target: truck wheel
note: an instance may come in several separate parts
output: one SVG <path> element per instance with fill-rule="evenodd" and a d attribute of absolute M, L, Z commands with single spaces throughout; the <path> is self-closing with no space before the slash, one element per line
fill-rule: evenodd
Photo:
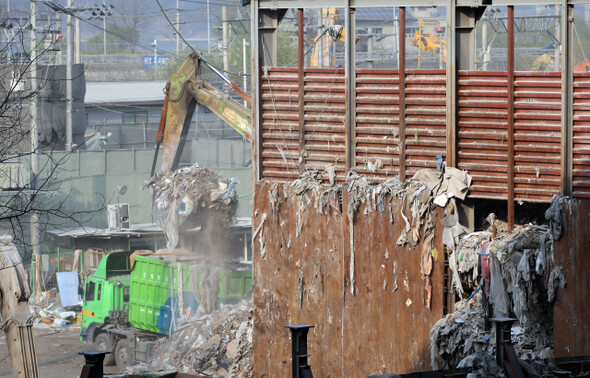
<path fill-rule="evenodd" d="M 121 339 L 117 344 L 115 352 L 115 359 L 117 367 L 122 370 L 129 366 L 133 360 L 132 357 L 128 342 L 126 339 Z"/>
<path fill-rule="evenodd" d="M 115 351 L 111 343 L 110 339 L 106 333 L 99 333 L 95 338 L 93 344 L 93 349 L 98 350 L 111 352 L 105 356 L 104 361 L 104 366 L 113 365 L 115 362 L 115 358 L 114 351 Z"/>

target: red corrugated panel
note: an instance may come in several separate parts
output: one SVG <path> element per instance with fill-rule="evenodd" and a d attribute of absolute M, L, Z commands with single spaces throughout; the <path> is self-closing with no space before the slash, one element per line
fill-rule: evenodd
<path fill-rule="evenodd" d="M 417 170 L 425 168 L 436 168 L 436 154 L 446 154 L 446 70 L 409 70 L 406 74 L 406 177 L 411 178 Z"/>
<path fill-rule="evenodd" d="M 470 192 L 471 197 L 506 199 L 507 195 L 507 87 L 506 72 L 482 71 L 460 71 L 458 75 L 458 167 L 467 171 L 474 177 Z"/>
<path fill-rule="evenodd" d="M 261 92 L 262 100 L 261 113 L 262 134 L 261 138 L 262 146 L 262 175 L 267 179 L 281 181 L 297 178 L 299 174 L 298 166 L 299 152 L 298 134 L 299 130 L 298 118 L 298 78 L 296 68 L 278 68 L 272 67 L 262 71 L 261 82 Z"/>
<path fill-rule="evenodd" d="M 305 144 L 305 169 L 312 169 L 323 170 L 329 165 L 334 165 L 336 170 L 336 177 L 338 182 L 344 182 L 346 176 L 345 165 L 345 128 L 344 124 L 345 110 L 344 70 L 335 68 L 306 68 L 304 84 L 305 120 L 304 132 Z"/>
<path fill-rule="evenodd" d="M 553 195 L 560 193 L 561 127 L 561 76 L 559 72 L 515 72 L 515 79 L 515 171 L 515 199 L 530 201 L 550 201 Z"/>
<path fill-rule="evenodd" d="M 573 195 L 577 198 L 590 198 L 590 73 L 586 72 L 584 73 L 574 73 L 573 130 Z"/>
<path fill-rule="evenodd" d="M 399 173 L 399 74 L 397 70 L 375 70 L 361 69 L 357 70 L 356 87 L 356 161 L 358 172 L 366 175 L 377 181 L 381 181 Z"/>

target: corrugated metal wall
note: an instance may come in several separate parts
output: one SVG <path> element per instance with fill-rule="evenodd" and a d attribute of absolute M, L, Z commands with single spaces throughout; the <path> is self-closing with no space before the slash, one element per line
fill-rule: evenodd
<path fill-rule="evenodd" d="M 445 70 L 407 70 L 404 90 L 399 89 L 399 74 L 397 70 L 378 70 L 358 69 L 356 77 L 356 92 L 355 157 L 357 170 L 375 181 L 381 181 L 399 173 L 400 93 L 405 93 L 405 127 L 406 178 L 411 177 L 418 168 L 436 168 L 436 155 L 446 153 L 446 87 Z M 283 181 L 298 177 L 300 156 L 305 168 L 322 170 L 329 164 L 335 165 L 338 182 L 343 182 L 345 175 L 345 99 L 343 70 L 331 68 L 306 68 L 304 79 L 304 147 L 299 146 L 298 79 L 296 68 L 271 68 L 265 70 L 262 79 L 262 178 Z M 459 168 L 467 170 L 474 178 L 470 195 L 474 198 L 507 199 L 507 104 L 508 100 L 506 72 L 485 71 L 460 71 L 458 75 L 457 114 L 457 151 Z M 561 81 L 559 72 L 516 72 L 514 100 L 515 156 L 515 200 L 547 202 L 560 191 L 561 157 Z M 590 74 L 576 74 L 574 117 L 574 176 L 575 196 L 590 197 L 590 182 L 588 170 L 589 126 Z"/>
<path fill-rule="evenodd" d="M 590 73 L 574 73 L 574 98 L 573 109 L 574 113 L 573 124 L 573 187 L 574 197 L 590 199 Z"/>

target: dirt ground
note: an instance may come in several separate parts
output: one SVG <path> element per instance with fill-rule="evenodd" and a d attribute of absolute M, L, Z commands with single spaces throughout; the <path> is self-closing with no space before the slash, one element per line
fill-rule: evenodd
<path fill-rule="evenodd" d="M 40 377 L 78 377 L 84 364 L 84 357 L 78 354 L 79 352 L 93 349 L 91 345 L 82 343 L 79 338 L 79 328 L 59 327 L 40 325 L 35 325 L 34 331 Z M 13 377 L 7 345 L 4 334 L 0 332 L 0 377 Z M 104 373 L 109 374 L 120 373 L 116 366 L 104 366 Z"/>

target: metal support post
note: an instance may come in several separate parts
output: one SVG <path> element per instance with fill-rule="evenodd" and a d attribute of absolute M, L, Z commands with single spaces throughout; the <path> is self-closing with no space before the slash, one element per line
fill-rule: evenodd
<path fill-rule="evenodd" d="M 313 325 L 300 324 L 296 325 L 287 325 L 285 327 L 290 329 L 291 333 L 292 349 L 292 378 L 313 378 L 312 372 L 307 360 L 309 356 L 307 348 L 307 336 L 309 329 L 314 327 Z"/>
<path fill-rule="evenodd" d="M 72 151 L 72 140 L 73 118 L 73 83 L 72 85 L 73 77 L 72 70 L 74 58 L 74 50 L 73 46 L 74 38 L 74 18 L 71 13 L 68 13 L 67 18 L 67 54 L 66 77 L 66 110 L 65 151 Z M 72 9 L 74 6 L 74 0 L 68 0 L 68 8 Z"/>
<path fill-rule="evenodd" d="M 298 43 L 298 110 L 299 142 L 299 169 L 301 173 L 305 170 L 305 133 L 304 126 L 305 128 L 304 111 L 304 58 L 304 13 L 301 7 L 298 11 L 297 25 L 298 35 L 297 39 Z"/>
<path fill-rule="evenodd" d="M 573 195 L 573 122 L 573 74 L 572 70 L 573 52 L 573 32 L 574 10 L 573 5 L 569 4 L 567 0 L 563 0 L 561 6 L 561 44 L 562 48 L 561 55 L 561 186 L 561 193 L 567 195 Z"/>
<path fill-rule="evenodd" d="M 447 63 L 446 68 L 446 141 L 446 162 L 449 167 L 458 167 L 457 154 L 457 129 L 456 120 L 457 98 L 457 83 L 456 79 L 457 73 L 456 44 L 456 11 L 454 11 L 456 4 L 456 0 L 449 0 L 447 5 L 446 20 Z"/>
<path fill-rule="evenodd" d="M 356 166 L 355 157 L 356 152 L 355 139 L 356 107 L 355 103 L 356 93 L 356 73 L 355 50 L 355 10 L 350 5 L 350 0 L 347 0 L 344 10 L 345 14 L 345 105 L 346 110 L 345 117 L 345 157 L 346 171 L 348 171 Z"/>
<path fill-rule="evenodd" d="M 514 136 L 514 6 L 508 6 L 507 33 L 507 66 L 508 70 L 507 75 L 507 160 L 507 213 L 508 229 L 510 233 L 514 226 L 515 197 L 514 188 L 515 183 L 514 178 L 515 167 L 514 146 L 515 141 Z"/>
<path fill-rule="evenodd" d="M 406 140 L 406 117 L 405 113 L 406 109 L 405 100 L 406 92 L 405 94 L 406 56 L 406 49 L 405 51 L 406 37 L 405 31 L 406 25 L 406 7 L 399 7 L 399 33 L 400 37 L 399 56 L 399 140 L 398 144 L 399 154 L 399 179 L 404 183 L 406 179 L 406 148 L 405 144 Z"/>
<path fill-rule="evenodd" d="M 79 352 L 79 354 L 84 356 L 85 360 L 85 364 L 82 369 L 80 376 L 80 378 L 103 378 L 103 364 L 105 356 L 110 352 L 106 351 L 90 350 L 91 351 Z"/>

